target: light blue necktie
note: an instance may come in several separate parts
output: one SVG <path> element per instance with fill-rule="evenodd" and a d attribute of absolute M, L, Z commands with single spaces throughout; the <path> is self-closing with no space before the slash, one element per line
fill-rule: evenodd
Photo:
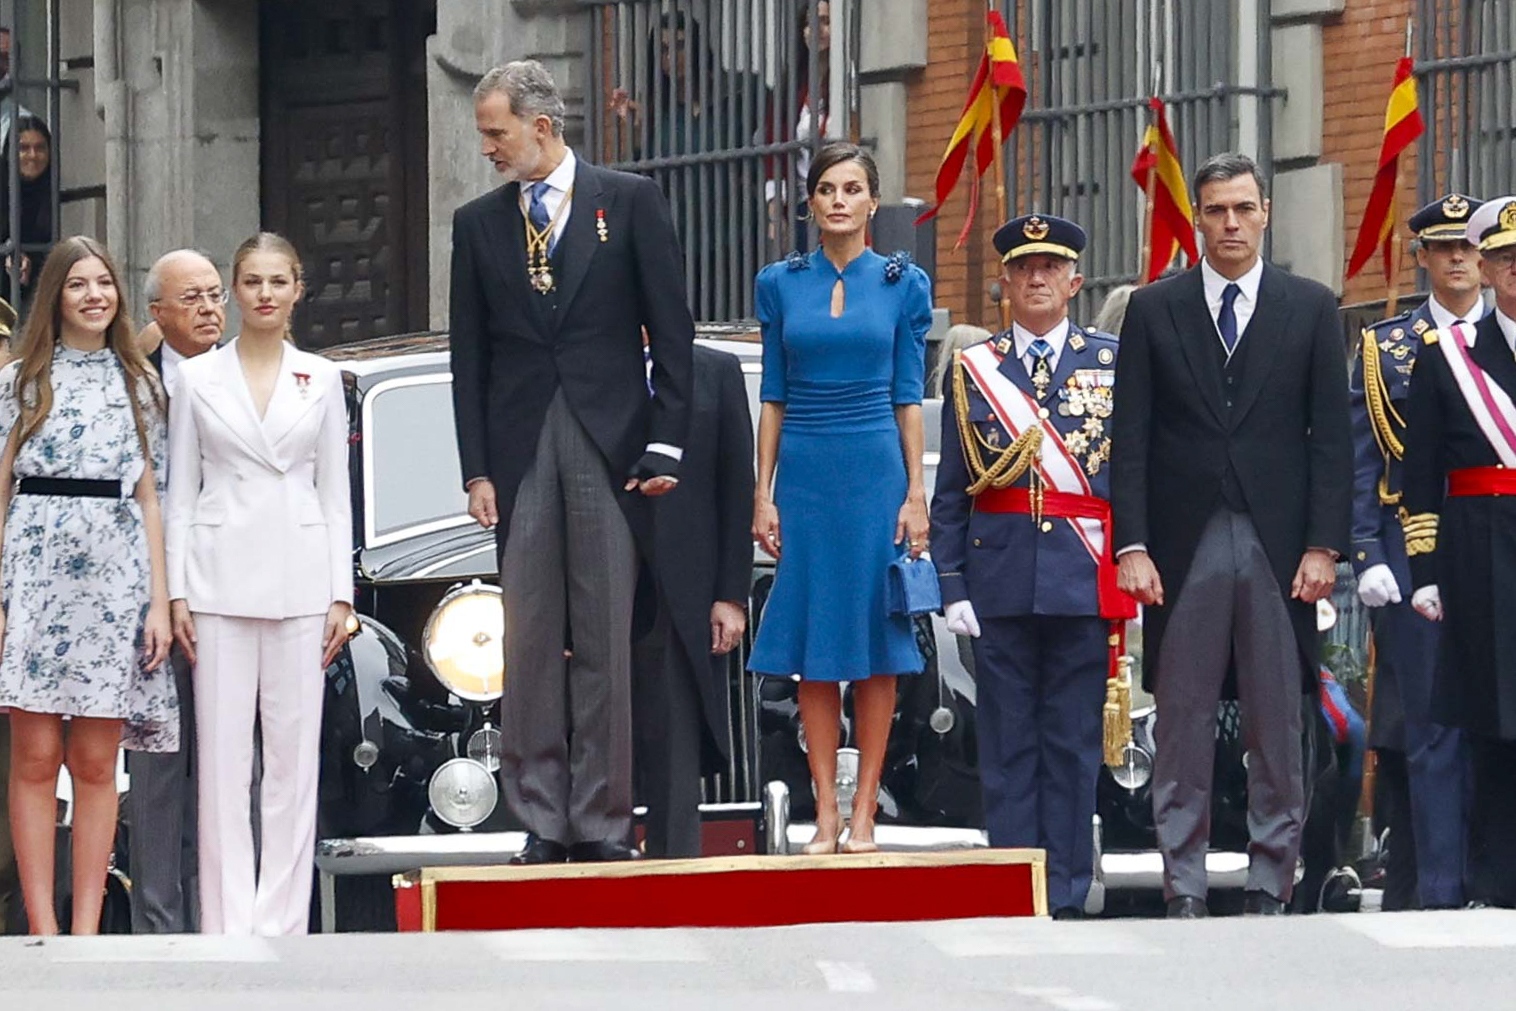
<path fill-rule="evenodd" d="M 529 189 L 530 197 L 528 216 L 533 226 L 540 232 L 545 231 L 551 227 L 552 221 L 547 209 L 544 198 L 550 188 L 547 182 L 543 181 L 532 184 Z M 550 256 L 556 247 L 556 236 L 549 237 L 548 252 Z"/>

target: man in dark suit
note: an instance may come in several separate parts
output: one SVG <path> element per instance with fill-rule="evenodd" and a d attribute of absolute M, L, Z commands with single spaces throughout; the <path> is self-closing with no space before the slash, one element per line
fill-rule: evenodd
<path fill-rule="evenodd" d="M 1304 817 L 1301 735 L 1304 692 L 1315 693 L 1318 645 L 1314 605 L 1333 589 L 1336 559 L 1348 550 L 1352 470 L 1345 353 L 1332 292 L 1262 261 L 1259 250 L 1270 212 L 1260 173 L 1250 158 L 1232 154 L 1212 157 L 1196 174 L 1197 224 L 1206 242 L 1200 266 L 1133 293 L 1122 330 L 1113 419 L 1112 494 L 1120 586 L 1145 605 L 1144 682 L 1155 694 L 1159 712 L 1153 792 L 1158 841 L 1165 863 L 1165 892 L 1171 917 L 1204 916 L 1217 705 L 1230 669 L 1235 675 L 1248 754 L 1250 861 L 1245 910 L 1278 914 L 1291 898 Z"/>
<path fill-rule="evenodd" d="M 1443 624 L 1432 691 L 1432 719 L 1463 731 L 1472 755 L 1473 779 L 1470 810 L 1468 897 L 1478 902 L 1516 907 L 1516 777 L 1516 626 L 1507 610 L 1516 590 L 1516 432 L 1516 219 L 1516 195 L 1490 199 L 1470 216 L 1466 236 L 1480 248 L 1483 275 L 1495 294 L 1495 311 L 1471 327 L 1466 323 L 1424 332 L 1409 404 L 1402 517 L 1413 587 L 1412 605 L 1423 617 Z"/>
<path fill-rule="evenodd" d="M 127 808 L 133 835 L 130 857 L 132 927 L 134 933 L 185 933 L 199 930 L 196 784 L 193 759 L 195 736 L 192 676 L 193 662 L 175 643 L 170 660 L 180 698 L 180 749 L 164 755 L 133 751 L 128 758 L 131 784 Z M 204 254 L 183 248 L 166 254 L 152 265 L 146 278 L 145 295 L 160 341 L 147 355 L 162 378 L 168 398 L 174 397 L 180 362 L 215 349 L 224 332 L 227 293 L 216 266 Z"/>
<path fill-rule="evenodd" d="M 754 442 L 745 384 L 739 361 L 731 354 L 700 346 L 694 348 L 693 399 L 678 488 L 653 504 L 656 568 L 639 586 L 639 610 L 652 613 L 651 624 L 633 645 L 634 752 L 638 794 L 647 808 L 645 850 L 650 857 L 693 857 L 702 854 L 699 807 L 701 772 L 721 772 L 729 755 L 729 700 L 727 655 L 738 645 L 744 633 L 753 562 L 751 527 Z"/>
<path fill-rule="evenodd" d="M 460 459 L 472 517 L 497 531 L 506 622 L 502 778 L 506 803 L 532 835 L 517 862 L 629 859 L 632 799 L 631 620 L 639 551 L 651 549 L 652 527 L 647 498 L 668 492 L 676 483 L 689 417 L 693 324 L 685 300 L 676 238 L 664 199 L 652 180 L 598 168 L 578 159 L 563 141 L 564 103 L 550 74 L 536 61 L 516 61 L 488 72 L 476 88 L 474 110 L 482 151 L 508 183 L 458 209 L 453 222 L 450 319 L 454 406 Z M 648 394 L 641 335 L 645 327 L 650 339 L 654 395 Z"/>
<path fill-rule="evenodd" d="M 1426 271 L 1431 287 L 1430 297 L 1420 307 L 1365 327 L 1353 372 L 1351 395 L 1355 464 L 1351 558 L 1360 599 L 1371 611 L 1376 659 L 1368 742 L 1377 754 L 1377 778 L 1391 829 L 1382 910 L 1461 907 L 1465 864 L 1465 750 L 1461 733 L 1431 719 L 1438 626 L 1419 617 L 1410 606 L 1410 572 L 1398 513 L 1403 498 L 1403 456 L 1410 385 L 1426 332 L 1483 318 L 1478 248 L 1466 239 L 1467 224 L 1482 202 L 1453 192 L 1426 205 L 1409 218 L 1418 265 Z"/>

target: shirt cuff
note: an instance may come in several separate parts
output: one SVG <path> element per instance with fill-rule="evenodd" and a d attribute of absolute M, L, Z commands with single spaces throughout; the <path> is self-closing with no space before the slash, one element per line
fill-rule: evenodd
<path fill-rule="evenodd" d="M 483 475 L 468 478 L 465 482 L 465 490 L 471 489 L 474 484 L 483 481 L 491 480 L 487 476 Z"/>
<path fill-rule="evenodd" d="M 1147 551 L 1145 543 L 1139 542 L 1121 548 L 1117 551 L 1115 557 L 1119 557 L 1125 554 L 1138 551 L 1145 552 Z"/>
<path fill-rule="evenodd" d="M 682 458 L 683 452 L 682 448 L 663 443 L 651 442 L 645 448 L 645 452 L 656 453 L 667 456 L 678 462 L 682 462 Z"/>

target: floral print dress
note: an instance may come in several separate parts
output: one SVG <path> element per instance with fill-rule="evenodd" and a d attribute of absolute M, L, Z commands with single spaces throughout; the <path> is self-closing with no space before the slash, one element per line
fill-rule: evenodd
<path fill-rule="evenodd" d="M 40 427 L 17 451 L 14 478 L 35 477 L 120 480 L 121 498 L 13 494 L 6 517 L 0 590 L 6 621 L 0 664 L 0 705 L 40 713 L 124 719 L 123 745 L 136 751 L 168 752 L 178 748 L 178 700 L 169 666 L 146 671 L 141 664 L 141 633 L 150 598 L 150 563 L 143 514 L 132 493 L 145 465 L 122 370 L 112 350 L 84 352 L 57 344 L 51 368 L 53 406 Z M 19 360 L 0 369 L 0 439 L 7 439 L 20 414 L 15 390 Z M 161 413 L 149 407 L 144 418 L 161 494 L 165 433 Z"/>

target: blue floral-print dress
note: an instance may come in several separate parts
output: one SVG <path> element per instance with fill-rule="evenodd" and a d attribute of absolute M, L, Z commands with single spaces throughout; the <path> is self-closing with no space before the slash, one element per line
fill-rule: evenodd
<path fill-rule="evenodd" d="M 14 477 L 35 477 L 120 480 L 121 499 L 25 494 L 12 495 L 4 531 L 1 594 L 6 620 L 0 663 L 0 705 L 40 713 L 124 719 L 123 745 L 134 750 L 164 752 L 178 748 L 178 698 L 168 666 L 146 671 L 141 662 L 141 633 L 150 598 L 150 562 L 142 511 L 132 494 L 145 466 L 123 373 L 111 349 L 83 353 L 59 343 L 50 369 L 54 404 L 40 427 L 17 451 Z M 20 414 L 15 391 L 19 360 L 0 369 L 0 441 L 8 437 Z M 166 433 L 160 412 L 149 405 L 143 418 L 160 486 Z"/>

